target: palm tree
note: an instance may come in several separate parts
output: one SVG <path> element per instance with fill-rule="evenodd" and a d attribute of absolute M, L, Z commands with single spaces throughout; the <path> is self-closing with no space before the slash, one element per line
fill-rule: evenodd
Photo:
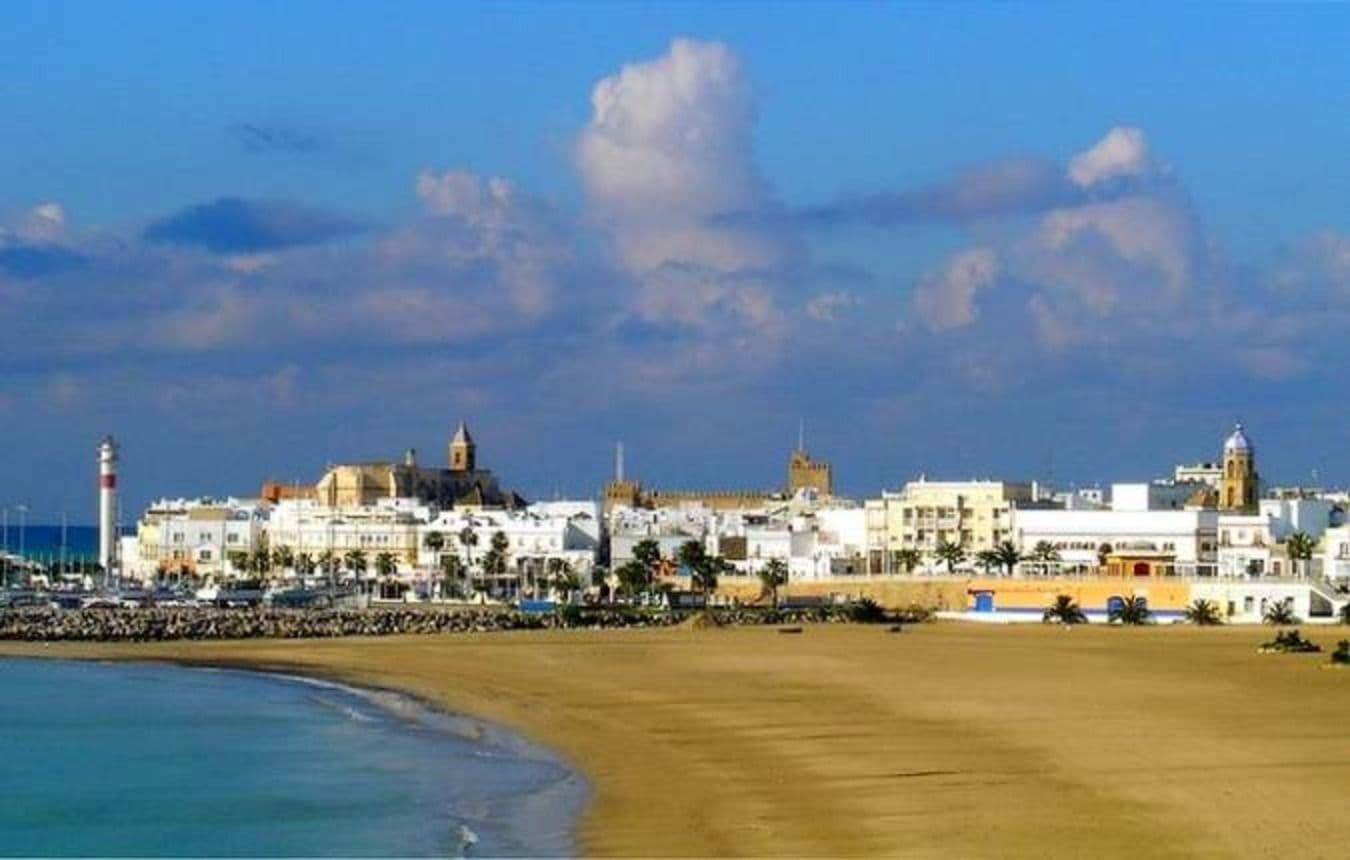
<path fill-rule="evenodd" d="M 763 592 L 772 595 L 772 605 L 777 608 L 779 589 L 788 583 L 789 569 L 786 563 L 780 558 L 774 558 L 760 568 L 758 574 L 763 588 Z"/>
<path fill-rule="evenodd" d="M 469 524 L 462 528 L 458 534 L 458 540 L 465 549 L 466 553 L 466 561 L 470 568 L 473 562 L 472 555 L 472 548 L 478 544 L 478 539 L 476 531 Z"/>
<path fill-rule="evenodd" d="M 635 559 L 627 562 L 616 569 L 615 573 L 621 589 L 631 596 L 635 596 L 646 591 L 650 583 L 650 571 L 641 563 Z"/>
<path fill-rule="evenodd" d="M 991 549 L 985 549 L 979 551 L 976 556 L 976 560 L 986 576 L 991 574 L 992 569 L 1001 565 L 1001 560 L 997 550 Z"/>
<path fill-rule="evenodd" d="M 960 544 L 944 540 L 939 542 L 935 550 L 936 557 L 946 564 L 948 574 L 953 575 L 955 565 L 965 560 L 966 554 L 964 549 Z"/>
<path fill-rule="evenodd" d="M 1006 570 L 1008 576 L 1012 576 L 1016 567 L 1022 559 L 1021 553 L 1013 543 L 1009 541 L 1004 541 L 998 545 L 994 551 L 997 554 L 999 562 Z"/>
<path fill-rule="evenodd" d="M 1046 609 L 1043 615 L 1043 623 L 1079 624 L 1087 622 L 1087 617 L 1078 604 L 1068 595 L 1058 595 L 1052 605 Z"/>
<path fill-rule="evenodd" d="M 285 570 L 293 567 L 295 560 L 295 555 L 293 549 L 288 546 L 280 546 L 273 549 L 271 553 L 272 562 L 275 567 Z"/>
<path fill-rule="evenodd" d="M 1298 576 L 1299 561 L 1305 562 L 1304 575 L 1307 576 L 1307 564 L 1311 559 L 1316 547 L 1316 541 L 1308 533 L 1297 531 L 1288 536 L 1286 540 L 1286 551 L 1293 568 L 1293 575 Z"/>
<path fill-rule="evenodd" d="M 1039 564 L 1043 575 L 1049 576 L 1051 565 L 1059 562 L 1061 558 L 1060 554 L 1053 544 L 1047 541 L 1039 541 L 1034 547 L 1032 553 L 1032 559 Z"/>
<path fill-rule="evenodd" d="M 347 551 L 343 558 L 344 563 L 348 570 L 359 580 L 360 576 L 365 573 L 368 565 L 366 553 L 359 549 L 355 549 Z"/>
<path fill-rule="evenodd" d="M 426 533 L 423 538 L 423 545 L 433 553 L 434 563 L 439 566 L 440 555 L 445 545 L 445 535 L 439 531 L 434 530 Z"/>
<path fill-rule="evenodd" d="M 378 574 L 382 577 L 388 577 L 393 575 L 397 569 L 397 564 L 393 555 L 388 552 L 379 552 L 375 559 L 375 567 Z"/>
<path fill-rule="evenodd" d="M 1104 568 L 1107 566 L 1108 558 L 1114 551 L 1113 547 L 1110 543 L 1104 542 L 1097 547 L 1097 556 L 1099 567 Z"/>
<path fill-rule="evenodd" d="M 440 556 L 440 566 L 444 579 L 443 589 L 448 596 L 463 576 L 463 562 L 456 553 Z"/>
<path fill-rule="evenodd" d="M 1264 614 L 1265 623 L 1276 625 L 1288 625 L 1297 624 L 1301 621 L 1293 611 L 1292 600 L 1287 599 L 1276 601 L 1269 605 Z"/>
<path fill-rule="evenodd" d="M 633 546 L 632 553 L 633 559 L 644 566 L 654 575 L 661 558 L 660 544 L 655 540 L 649 538 L 638 542 Z"/>
<path fill-rule="evenodd" d="M 1146 602 L 1143 598 L 1131 596 L 1124 598 L 1110 609 L 1109 620 L 1113 622 L 1118 622 L 1125 625 L 1140 625 L 1148 623 L 1150 619 L 1150 613 Z"/>
<path fill-rule="evenodd" d="M 227 560 L 236 573 L 241 573 L 246 572 L 249 566 L 250 558 L 248 553 L 244 551 L 232 551 L 226 554 Z"/>
<path fill-rule="evenodd" d="M 706 564 L 707 554 L 703 542 L 695 540 L 690 540 L 682 543 L 677 552 L 677 556 L 680 564 L 689 570 L 692 576 L 696 569 Z"/>
<path fill-rule="evenodd" d="M 912 573 L 915 567 L 917 567 L 921 561 L 921 554 L 917 549 L 911 548 L 906 548 L 892 551 L 892 559 L 894 567 L 903 569 L 906 574 Z"/>
<path fill-rule="evenodd" d="M 1201 599 L 1197 599 L 1185 609 L 1184 617 L 1187 622 L 1200 626 L 1214 626 L 1223 624 L 1217 604 L 1212 601 Z"/>
<path fill-rule="evenodd" d="M 718 575 L 731 567 L 725 560 L 717 556 L 709 555 L 701 541 L 691 540 L 681 545 L 678 553 L 681 564 L 689 569 L 693 588 L 707 595 L 716 589 L 718 582 Z"/>

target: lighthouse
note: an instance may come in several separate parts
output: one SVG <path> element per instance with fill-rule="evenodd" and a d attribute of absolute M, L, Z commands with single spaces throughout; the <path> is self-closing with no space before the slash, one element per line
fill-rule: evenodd
<path fill-rule="evenodd" d="M 116 504 L 118 447 L 112 435 L 107 435 L 101 441 L 98 448 L 99 484 L 99 563 L 105 572 L 111 572 L 115 558 L 118 537 L 116 531 Z"/>

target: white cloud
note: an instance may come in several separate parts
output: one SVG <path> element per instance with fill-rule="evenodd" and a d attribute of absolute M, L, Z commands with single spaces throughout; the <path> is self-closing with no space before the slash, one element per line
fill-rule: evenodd
<path fill-rule="evenodd" d="M 1090 148 L 1073 157 L 1069 165 L 1068 173 L 1071 180 L 1080 187 L 1087 188 L 1113 179 L 1130 178 L 1141 178 L 1153 171 L 1145 136 L 1139 128 L 1118 126 L 1109 130 L 1105 136 Z"/>
<path fill-rule="evenodd" d="M 695 322 L 687 311 L 703 308 L 744 308 L 747 322 L 767 317 L 762 305 L 768 294 L 731 295 L 739 289 L 737 273 L 778 267 L 794 253 L 794 241 L 779 232 L 727 218 L 735 214 L 762 213 L 774 204 L 754 160 L 752 133 L 756 114 L 753 93 L 737 56 L 723 43 L 675 39 L 666 53 L 651 61 L 630 64 L 597 83 L 592 94 L 592 117 L 577 139 L 576 159 L 592 219 L 606 232 L 619 266 L 637 278 L 645 313 L 665 307 L 680 311 L 678 318 Z M 653 275 L 665 267 L 708 272 L 696 278 Z M 685 293 L 660 300 L 650 294 L 667 289 Z"/>
<path fill-rule="evenodd" d="M 28 212 L 20 223 L 18 233 L 21 238 L 31 241 L 48 242 L 59 240 L 66 234 L 66 215 L 62 206 L 55 202 L 45 202 L 34 207 Z"/>
<path fill-rule="evenodd" d="M 818 321 L 825 322 L 833 322 L 845 311 L 859 304 L 857 297 L 851 293 L 844 291 L 830 291 L 815 296 L 807 302 L 805 309 L 808 316 Z"/>
<path fill-rule="evenodd" d="M 920 280 L 914 295 L 915 309 L 931 331 L 941 331 L 970 325 L 978 319 L 975 297 L 977 292 L 993 284 L 999 273 L 999 261 L 994 251 L 988 248 L 974 248 L 964 250 L 953 256 L 940 273 L 931 273 Z"/>

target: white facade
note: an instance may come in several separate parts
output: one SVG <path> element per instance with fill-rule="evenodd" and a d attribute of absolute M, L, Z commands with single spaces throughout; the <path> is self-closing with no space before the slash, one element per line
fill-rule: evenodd
<path fill-rule="evenodd" d="M 137 549 L 133 572 L 129 563 L 126 572 L 138 579 L 151 579 L 160 571 L 174 573 L 185 571 L 201 576 L 232 576 L 240 574 L 228 560 L 234 553 L 250 553 L 265 543 L 267 512 L 257 501 L 233 499 L 165 499 L 153 503 L 142 516 L 137 525 Z"/>
<path fill-rule="evenodd" d="M 737 575 L 754 576 L 772 559 L 787 562 L 790 578 L 799 579 L 863 572 L 867 534 L 865 510 L 834 499 L 827 503 L 804 496 L 763 510 L 716 511 L 703 506 L 650 510 L 615 507 L 609 518 L 611 567 L 616 568 L 632 559 L 634 545 L 643 540 L 655 540 L 664 558 L 675 558 L 682 544 L 692 540 L 702 543 L 707 551 L 728 560 Z"/>
<path fill-rule="evenodd" d="M 555 561 L 562 562 L 585 583 L 589 581 L 599 548 L 599 506 L 593 502 L 552 502 L 532 506 L 522 511 L 489 510 L 468 512 L 459 510 L 444 511 L 418 526 L 418 567 L 430 571 L 439 570 L 443 557 L 457 555 L 466 570 L 474 570 L 492 547 L 494 537 L 499 534 L 505 537 L 507 570 L 513 576 L 525 574 L 530 578 L 541 578 Z M 427 545 L 427 536 L 437 532 L 443 544 L 439 551 Z M 471 543 L 463 540 L 466 530 L 474 536 Z"/>
<path fill-rule="evenodd" d="M 1162 482 L 1144 483 L 1116 483 L 1112 485 L 1111 498 L 1111 510 L 1123 512 L 1131 512 L 1184 509 L 1191 498 L 1206 488 L 1203 484 Z"/>
<path fill-rule="evenodd" d="M 1155 553 L 1170 557 L 1176 576 L 1206 576 L 1215 574 L 1218 513 L 1205 510 L 1108 510 L 1016 509 L 1013 513 L 1014 541 L 1025 556 L 1042 540 L 1055 547 L 1061 556 L 1057 571 L 1095 572 L 1099 566 L 1099 548 L 1105 543 L 1118 552 L 1137 551 Z"/>
<path fill-rule="evenodd" d="M 1295 532 L 1303 532 L 1316 541 L 1321 541 L 1331 525 L 1336 509 L 1331 502 L 1318 499 L 1261 499 L 1257 514 L 1224 513 L 1219 514 L 1219 540 L 1218 571 L 1220 576 L 1291 576 L 1297 574 L 1319 575 L 1327 563 L 1324 552 L 1315 556 L 1308 570 L 1294 570 L 1283 547 L 1284 542 Z"/>

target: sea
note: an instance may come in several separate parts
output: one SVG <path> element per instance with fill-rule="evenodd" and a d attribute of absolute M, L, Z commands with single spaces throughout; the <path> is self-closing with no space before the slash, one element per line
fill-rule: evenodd
<path fill-rule="evenodd" d="M 201 857 L 351 857 L 572 856 L 573 827 L 586 799 L 587 785 L 564 761 L 502 728 L 432 710 L 402 696 L 283 676 L 149 664 L 0 659 L 0 856 Z"/>
<path fill-rule="evenodd" d="M 0 531 L 0 552 L 8 552 L 17 556 L 21 553 L 29 559 L 45 563 L 59 560 L 61 556 L 63 531 L 61 525 L 39 525 L 27 524 L 21 529 L 12 511 L 9 517 L 8 527 Z M 63 532 L 67 560 L 90 560 L 97 559 L 98 527 L 69 525 Z"/>

